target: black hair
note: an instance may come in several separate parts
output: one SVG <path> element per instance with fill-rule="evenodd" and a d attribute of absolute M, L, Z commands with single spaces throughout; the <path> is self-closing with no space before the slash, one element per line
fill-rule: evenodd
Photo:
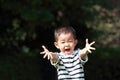
<path fill-rule="evenodd" d="M 76 32 L 74 28 L 70 26 L 61 26 L 63 27 L 58 27 L 56 30 L 55 28 L 54 35 L 55 40 L 57 40 L 57 36 L 58 36 L 62 33 L 72 33 L 75 39 L 76 39 Z"/>

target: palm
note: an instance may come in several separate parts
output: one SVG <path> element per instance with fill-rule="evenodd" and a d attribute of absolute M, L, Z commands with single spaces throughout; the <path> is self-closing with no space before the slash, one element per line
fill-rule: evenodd
<path fill-rule="evenodd" d="M 96 42 L 94 41 L 90 43 L 88 43 L 88 39 L 86 39 L 86 43 L 85 47 L 90 54 L 91 52 L 91 50 L 95 50 L 95 48 L 94 47 L 90 47 Z"/>
<path fill-rule="evenodd" d="M 44 54 L 43 58 L 49 57 L 48 58 L 48 60 L 53 58 L 51 52 L 44 46 L 41 47 L 45 50 L 42 52 L 40 52 L 40 54 Z"/>

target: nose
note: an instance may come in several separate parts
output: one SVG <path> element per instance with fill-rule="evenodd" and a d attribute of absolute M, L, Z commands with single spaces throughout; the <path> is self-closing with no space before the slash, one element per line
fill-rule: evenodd
<path fill-rule="evenodd" d="M 65 46 L 69 46 L 69 43 L 67 42 L 66 41 Z"/>

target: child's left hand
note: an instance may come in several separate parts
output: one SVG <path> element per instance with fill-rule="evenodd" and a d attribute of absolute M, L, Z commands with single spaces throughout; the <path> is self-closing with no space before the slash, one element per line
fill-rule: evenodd
<path fill-rule="evenodd" d="M 95 48 L 94 47 L 90 47 L 96 42 L 94 41 L 90 43 L 88 43 L 88 39 L 86 39 L 86 43 L 85 48 L 90 54 L 91 52 L 91 50 L 95 50 Z"/>

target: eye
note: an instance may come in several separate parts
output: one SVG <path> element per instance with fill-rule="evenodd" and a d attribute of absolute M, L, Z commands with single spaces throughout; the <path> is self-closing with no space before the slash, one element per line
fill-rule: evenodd
<path fill-rule="evenodd" d="M 66 42 L 62 41 L 60 42 L 63 44 Z"/>
<path fill-rule="evenodd" d="M 69 40 L 69 42 L 73 42 L 73 40 Z"/>

